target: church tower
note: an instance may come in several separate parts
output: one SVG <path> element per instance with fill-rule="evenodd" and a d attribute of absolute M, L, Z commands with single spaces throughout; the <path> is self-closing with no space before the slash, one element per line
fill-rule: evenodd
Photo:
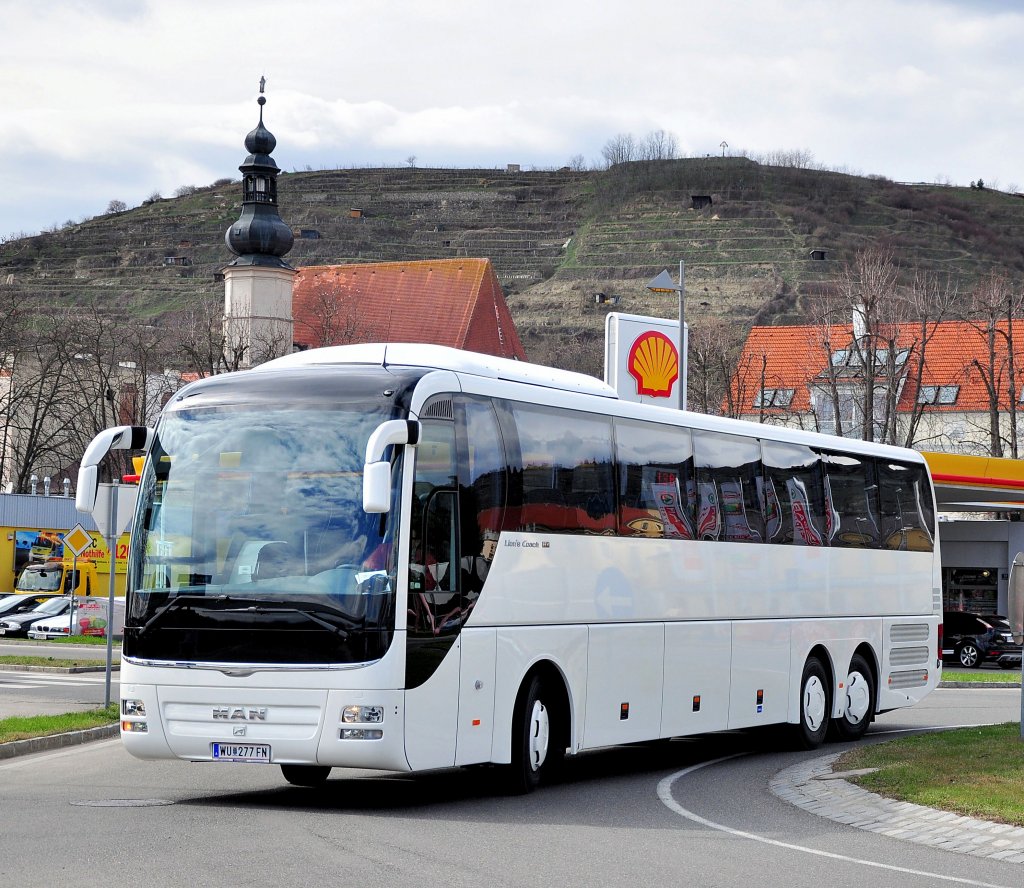
<path fill-rule="evenodd" d="M 293 339 L 292 288 L 296 271 L 283 258 L 293 246 L 293 233 L 278 215 L 277 180 L 280 170 L 271 156 L 277 140 L 264 126 L 263 115 L 265 78 L 261 78 L 259 99 L 260 113 L 258 125 L 244 139 L 248 155 L 239 169 L 242 173 L 243 195 L 241 216 L 225 233 L 226 245 L 237 257 L 224 269 L 225 291 L 225 333 L 229 360 L 242 369 L 291 352 Z"/>

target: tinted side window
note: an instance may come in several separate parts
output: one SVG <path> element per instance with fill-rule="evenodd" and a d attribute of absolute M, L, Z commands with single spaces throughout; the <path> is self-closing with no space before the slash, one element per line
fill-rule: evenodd
<path fill-rule="evenodd" d="M 616 419 L 614 424 L 618 470 L 619 513 L 618 530 L 621 535 L 660 538 L 695 539 L 696 486 L 693 471 L 693 456 L 690 432 L 686 429 Z"/>
<path fill-rule="evenodd" d="M 698 539 L 744 542 L 761 542 L 764 538 L 764 527 L 759 498 L 759 482 L 761 470 L 760 447 L 756 439 L 694 430 L 693 437 L 697 495 L 696 531 Z"/>
<path fill-rule="evenodd" d="M 869 457 L 863 459 L 847 455 L 825 454 L 823 460 L 825 472 L 826 521 L 830 545 L 842 547 L 873 548 L 879 546 L 879 528 L 876 481 L 874 463 Z"/>
<path fill-rule="evenodd" d="M 934 519 L 930 489 L 925 466 L 901 463 L 879 459 L 876 466 L 878 476 L 881 529 L 881 543 L 884 548 L 918 551 L 932 551 L 934 546 L 933 531 Z"/>
<path fill-rule="evenodd" d="M 482 587 L 495 552 L 499 533 L 503 529 L 507 491 L 507 466 L 501 433 L 492 404 L 484 399 L 459 398 L 456 402 L 456 415 L 461 432 L 459 446 L 465 450 L 459 461 L 459 496 L 461 565 L 464 595 L 468 598 L 470 607 Z"/>
<path fill-rule="evenodd" d="M 609 418 L 582 413 L 555 410 L 539 406 L 513 403 L 511 407 L 519 445 L 521 478 L 521 506 L 518 524 L 520 529 L 553 532 L 615 533 L 615 513 L 611 423 Z"/>
<path fill-rule="evenodd" d="M 944 628 L 944 635 L 949 636 L 956 634 L 962 634 L 965 630 L 965 617 L 961 612 L 953 611 L 946 611 L 943 616 Z"/>
<path fill-rule="evenodd" d="M 777 543 L 814 546 L 827 545 L 824 488 L 820 460 L 816 452 L 805 446 L 762 441 L 763 478 L 762 499 L 764 505 L 766 541 Z"/>
<path fill-rule="evenodd" d="M 455 425 L 452 421 L 422 420 L 420 441 L 416 448 L 416 465 L 411 515 L 409 548 L 409 594 L 407 628 L 411 635 L 433 637 L 456 632 L 462 618 L 462 603 L 458 588 L 456 522 L 457 518 Z"/>

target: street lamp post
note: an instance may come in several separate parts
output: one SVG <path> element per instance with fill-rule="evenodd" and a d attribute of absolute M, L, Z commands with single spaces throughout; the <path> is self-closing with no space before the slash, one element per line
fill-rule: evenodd
<path fill-rule="evenodd" d="M 685 279 L 684 260 L 679 260 L 679 279 L 678 284 L 673 284 L 670 274 L 666 268 L 647 284 L 647 290 L 657 293 L 677 292 L 678 298 L 679 334 L 678 344 L 679 360 L 679 395 L 678 406 L 680 410 L 687 410 L 687 403 L 688 339 L 686 335 L 685 318 Z"/>

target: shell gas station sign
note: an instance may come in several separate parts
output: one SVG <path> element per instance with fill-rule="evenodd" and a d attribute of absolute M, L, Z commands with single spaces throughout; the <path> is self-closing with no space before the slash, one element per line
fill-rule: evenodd
<path fill-rule="evenodd" d="M 678 343 L 680 326 L 678 320 L 674 320 L 616 313 L 609 313 L 606 318 L 605 357 L 605 381 L 615 389 L 621 399 L 673 408 L 678 408 L 681 365 Z"/>

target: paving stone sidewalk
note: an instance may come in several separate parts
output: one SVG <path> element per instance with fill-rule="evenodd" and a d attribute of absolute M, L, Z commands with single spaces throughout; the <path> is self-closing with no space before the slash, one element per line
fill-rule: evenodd
<path fill-rule="evenodd" d="M 779 772 L 770 782 L 771 791 L 781 799 L 814 814 L 845 824 L 907 841 L 980 857 L 987 857 L 1024 864 L 1024 828 L 990 822 L 881 797 L 849 782 L 832 770 L 837 753 L 805 761 Z"/>

